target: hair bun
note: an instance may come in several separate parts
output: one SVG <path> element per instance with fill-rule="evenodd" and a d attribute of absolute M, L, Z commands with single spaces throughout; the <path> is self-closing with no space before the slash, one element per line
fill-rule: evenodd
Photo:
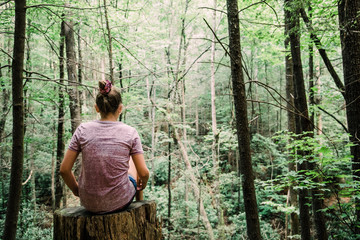
<path fill-rule="evenodd" d="M 100 81 L 99 82 L 99 90 L 101 94 L 106 95 L 111 91 L 112 85 L 110 81 L 108 80 L 102 80 Z"/>

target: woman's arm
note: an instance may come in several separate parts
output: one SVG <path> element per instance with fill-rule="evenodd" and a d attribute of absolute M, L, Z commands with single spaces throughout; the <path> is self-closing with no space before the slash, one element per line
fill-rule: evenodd
<path fill-rule="evenodd" d="M 132 158 L 138 174 L 139 179 L 138 186 L 138 190 L 142 190 L 146 188 L 147 182 L 149 178 L 149 171 L 145 163 L 144 157 L 143 154 L 135 154 L 131 156 Z"/>
<path fill-rule="evenodd" d="M 60 174 L 62 177 L 65 183 L 71 190 L 75 196 L 79 196 L 78 184 L 72 171 L 72 168 L 79 154 L 79 152 L 74 151 L 70 149 L 68 149 L 65 155 L 62 163 L 60 167 Z"/>

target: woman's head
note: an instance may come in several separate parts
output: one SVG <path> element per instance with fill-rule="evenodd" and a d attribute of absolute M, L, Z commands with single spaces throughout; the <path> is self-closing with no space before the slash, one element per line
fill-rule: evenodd
<path fill-rule="evenodd" d="M 106 80 L 101 80 L 103 81 L 99 81 L 99 92 L 97 95 L 96 100 L 96 104 L 101 114 L 102 115 L 106 116 L 110 113 L 114 114 L 122 103 L 121 95 L 119 91 L 113 86 L 112 85 L 110 81 Z"/>

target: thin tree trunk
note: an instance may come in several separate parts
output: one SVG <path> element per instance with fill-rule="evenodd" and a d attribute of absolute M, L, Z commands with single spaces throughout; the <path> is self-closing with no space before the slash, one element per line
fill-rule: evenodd
<path fill-rule="evenodd" d="M 178 130 L 172 125 L 171 124 L 173 131 L 173 135 L 177 142 L 180 148 L 181 153 L 191 180 L 192 190 L 194 193 L 196 199 L 199 199 L 200 203 L 199 210 L 200 208 L 200 213 L 202 217 L 203 222 L 208 234 L 209 239 L 213 240 L 214 239 L 215 239 L 212 227 L 209 220 L 206 212 L 204 207 L 202 199 L 200 197 L 200 193 L 198 185 L 198 182 L 195 177 L 194 172 L 189 159 L 188 156 L 187 151 L 183 142 L 179 135 Z"/>
<path fill-rule="evenodd" d="M 34 151 L 35 147 L 33 143 L 29 146 L 31 147 L 30 152 L 30 173 L 31 177 L 30 181 L 31 187 L 31 200 L 33 204 L 33 219 L 36 225 L 36 214 L 37 210 L 36 195 L 36 189 L 35 176 L 36 174 L 35 157 Z M 34 130 L 34 127 L 33 128 Z"/>
<path fill-rule="evenodd" d="M 216 111 L 216 104 L 215 81 L 215 43 L 216 39 L 214 34 L 212 35 L 211 50 L 211 60 L 210 58 L 211 66 L 211 80 L 210 84 L 211 90 L 211 109 L 212 125 L 213 139 L 211 148 L 212 154 L 213 166 L 214 182 L 215 208 L 217 212 L 218 222 L 219 227 L 220 225 L 219 236 L 220 239 L 224 238 L 224 234 L 221 227 L 224 222 L 222 218 L 222 209 L 220 200 L 219 179 L 220 171 L 219 166 L 219 162 L 218 158 L 217 149 L 219 138 L 219 133 L 217 128 Z M 216 34 L 216 18 L 217 0 L 213 0 L 213 30 Z"/>
<path fill-rule="evenodd" d="M 78 34 L 77 32 L 78 38 L 78 74 L 78 83 L 81 84 L 82 84 L 83 76 L 83 61 L 82 57 L 81 40 L 80 30 L 80 26 L 79 24 Z M 79 106 L 80 116 L 82 112 L 82 109 L 84 101 L 83 97 L 83 93 L 80 89 L 79 92 Z"/>
<path fill-rule="evenodd" d="M 61 24 L 60 39 L 59 66 L 59 70 L 60 82 L 58 91 L 59 97 L 58 115 L 57 136 L 56 164 L 55 171 L 55 209 L 60 207 L 61 200 L 64 195 L 63 190 L 63 185 L 59 175 L 60 167 L 61 163 L 64 156 L 64 142 L 63 138 L 64 132 L 64 96 L 63 91 L 61 88 L 64 82 L 64 78 L 65 74 L 64 69 L 64 55 L 65 27 L 65 23 L 63 20 Z"/>
<path fill-rule="evenodd" d="M 12 240 L 16 238 L 17 223 L 20 205 L 22 185 L 23 164 L 24 156 L 24 116 L 23 93 L 23 76 L 24 58 L 25 40 L 26 18 L 26 0 L 15 0 L 15 24 L 14 43 L 12 67 L 12 85 L 13 107 L 13 121 L 12 144 L 12 155 L 11 172 L 8 203 L 3 235 L 3 239 Z"/>
<path fill-rule="evenodd" d="M 168 144 L 168 177 L 167 181 L 168 187 L 168 225 L 167 223 L 168 231 L 168 239 L 170 239 L 172 227 L 171 220 L 171 204 L 172 200 L 171 193 L 171 141 L 169 141 Z M 168 124 L 168 137 L 170 140 L 171 136 L 171 126 L 172 125 Z"/>
<path fill-rule="evenodd" d="M 240 167 L 243 178 L 243 186 L 242 184 L 243 191 L 246 217 L 247 227 L 247 233 L 250 240 L 261 239 L 260 228 L 254 182 L 254 177 L 251 158 L 250 147 L 250 135 L 248 123 L 247 104 L 246 100 L 244 79 L 242 71 L 240 36 L 240 31 L 237 0 L 227 0 L 227 9 L 229 36 L 229 45 L 231 61 L 231 71 L 236 117 L 236 125 L 240 155 Z"/>
<path fill-rule="evenodd" d="M 152 149 L 151 152 L 152 165 L 152 169 L 155 169 L 155 160 L 156 142 L 156 128 L 155 130 L 156 124 L 156 111 L 155 107 L 156 93 L 156 89 L 153 81 L 152 88 L 152 94 L 151 109 L 150 109 L 152 125 L 151 132 L 152 133 L 151 138 Z M 152 178 L 152 187 L 154 186 L 155 182 L 155 180 L 153 176 Z M 152 175 L 154 175 L 153 173 Z"/>
<path fill-rule="evenodd" d="M 196 102 L 195 117 L 195 126 L 196 136 L 199 136 L 199 116 L 198 103 Z"/>
<path fill-rule="evenodd" d="M 109 23 L 108 16 L 106 0 L 103 0 L 104 6 L 104 12 L 106 24 L 107 34 L 108 39 L 108 44 L 107 49 L 108 47 L 109 63 L 110 77 L 110 81 L 114 84 L 113 62 L 112 49 L 112 37 Z"/>
<path fill-rule="evenodd" d="M 315 98 L 315 103 L 316 105 L 320 105 L 321 103 L 321 88 L 320 67 L 320 63 L 317 63 L 316 72 L 316 83 L 317 95 Z M 317 121 L 316 122 L 317 135 L 321 135 L 322 133 L 322 115 L 320 111 L 318 113 L 317 111 L 316 117 Z"/>
<path fill-rule="evenodd" d="M 312 200 L 312 206 L 317 239 L 320 240 L 327 240 L 328 238 L 326 227 L 326 222 L 325 217 L 323 211 L 324 206 L 323 201 L 323 192 L 315 188 L 311 190 Z M 313 46 L 310 42 L 309 47 L 309 91 L 310 107 L 315 105 L 314 78 L 314 51 Z M 314 132 L 315 122 L 315 114 L 313 110 L 310 116 L 311 126 L 310 130 Z M 309 169 L 315 170 L 317 167 L 315 162 L 311 161 L 309 163 Z M 312 13 L 311 14 L 312 9 L 311 6 L 309 6 L 310 18 L 310 24 L 312 24 L 312 19 L 311 21 Z M 316 183 L 321 182 L 321 178 L 320 180 L 319 177 L 315 177 L 314 180 Z"/>
<path fill-rule="evenodd" d="M 0 68 L 0 85 L 3 90 L 2 91 L 2 97 L 1 95 L 2 103 L 2 108 L 0 120 L 0 144 L 1 144 L 4 138 L 5 127 L 7 118 L 8 107 L 9 95 L 8 91 L 5 86 L 5 82 L 3 80 L 2 70 Z M 1 205 L 2 209 L 5 209 L 5 197 L 6 199 L 5 192 L 5 176 L 4 161 L 5 163 L 4 154 L 4 149 L 0 147 L 0 166 L 1 186 L 2 191 L 1 200 Z"/>

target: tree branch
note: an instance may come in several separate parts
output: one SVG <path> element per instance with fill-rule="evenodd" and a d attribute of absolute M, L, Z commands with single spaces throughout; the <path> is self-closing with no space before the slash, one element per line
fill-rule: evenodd
<path fill-rule="evenodd" d="M 303 7 L 302 8 L 301 6 L 300 11 L 302 18 L 306 25 L 309 32 L 310 32 L 310 36 L 312 40 L 317 48 L 325 64 L 335 83 L 338 88 L 343 96 L 345 97 L 345 89 L 344 85 L 340 79 L 338 75 L 332 65 L 331 62 L 328 57 L 325 49 L 323 48 L 320 40 L 315 33 L 315 30 L 314 30 L 310 21 Z"/>
<path fill-rule="evenodd" d="M 13 0 L 10 0 L 0 3 L 0 7 L 12 1 Z"/>
<path fill-rule="evenodd" d="M 349 133 L 349 132 L 346 126 L 332 114 L 326 111 L 326 110 L 319 106 L 317 106 L 319 109 L 331 117 L 342 126 L 344 130 L 348 133 Z"/>

